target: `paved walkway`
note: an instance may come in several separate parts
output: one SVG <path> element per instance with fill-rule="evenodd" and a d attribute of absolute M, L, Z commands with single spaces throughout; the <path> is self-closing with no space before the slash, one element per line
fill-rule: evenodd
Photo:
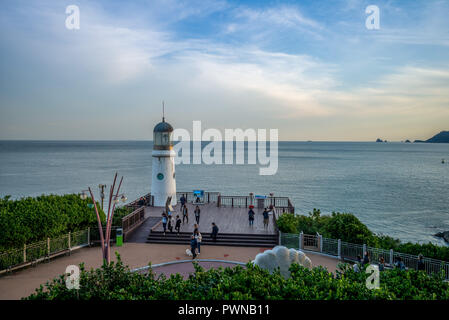
<path fill-rule="evenodd" d="M 34 267 L 30 267 L 4 276 L 0 276 L 0 299 L 19 299 L 34 292 L 35 288 L 49 280 L 54 278 L 64 273 L 67 265 L 77 265 L 84 261 L 86 269 L 101 267 L 101 247 L 93 247 L 78 250 L 69 255 L 57 258 L 47 263 L 41 263 Z M 187 246 L 181 245 L 158 244 L 130 243 L 126 242 L 122 247 L 112 247 L 112 252 L 116 251 L 121 255 L 122 261 L 132 269 L 146 265 L 151 261 L 152 264 L 180 260 L 189 259 L 185 252 Z M 206 259 L 216 259 L 238 261 L 245 263 L 253 259 L 258 253 L 263 252 L 267 248 L 245 247 L 203 246 L 199 258 Z M 338 260 L 323 256 L 307 253 L 314 266 L 321 265 L 326 266 L 328 270 L 334 272 L 337 266 Z M 180 266 L 178 270 L 175 266 L 172 271 L 183 271 Z M 115 260 L 115 254 L 112 259 Z"/>

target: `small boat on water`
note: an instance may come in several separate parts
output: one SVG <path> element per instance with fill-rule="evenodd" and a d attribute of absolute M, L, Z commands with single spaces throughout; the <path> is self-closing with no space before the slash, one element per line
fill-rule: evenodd
<path fill-rule="evenodd" d="M 443 165 L 445 163 L 445 159 L 442 159 L 441 163 L 442 162 Z"/>

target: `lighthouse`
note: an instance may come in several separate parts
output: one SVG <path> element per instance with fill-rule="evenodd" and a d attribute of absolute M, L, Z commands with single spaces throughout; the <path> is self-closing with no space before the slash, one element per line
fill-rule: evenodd
<path fill-rule="evenodd" d="M 152 168 L 152 177 L 151 194 L 154 198 L 154 206 L 165 207 L 168 196 L 172 196 L 171 205 L 175 206 L 177 202 L 176 195 L 175 165 L 174 158 L 176 154 L 173 149 L 173 128 L 169 123 L 165 122 L 165 118 L 163 117 L 161 122 L 154 127 L 153 134 Z"/>

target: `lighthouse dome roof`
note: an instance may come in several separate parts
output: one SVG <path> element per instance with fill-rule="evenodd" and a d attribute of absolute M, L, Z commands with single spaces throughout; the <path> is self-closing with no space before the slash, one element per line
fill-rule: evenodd
<path fill-rule="evenodd" d="M 168 123 L 163 120 L 163 121 L 157 124 L 154 128 L 153 132 L 171 132 L 173 131 L 173 127 Z"/>

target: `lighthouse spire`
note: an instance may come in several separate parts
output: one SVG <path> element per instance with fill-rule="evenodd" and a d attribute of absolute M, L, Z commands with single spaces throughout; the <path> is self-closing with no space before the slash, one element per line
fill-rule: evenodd
<path fill-rule="evenodd" d="M 164 101 L 162 101 L 162 111 L 163 113 L 162 122 L 165 122 L 165 108 Z"/>

